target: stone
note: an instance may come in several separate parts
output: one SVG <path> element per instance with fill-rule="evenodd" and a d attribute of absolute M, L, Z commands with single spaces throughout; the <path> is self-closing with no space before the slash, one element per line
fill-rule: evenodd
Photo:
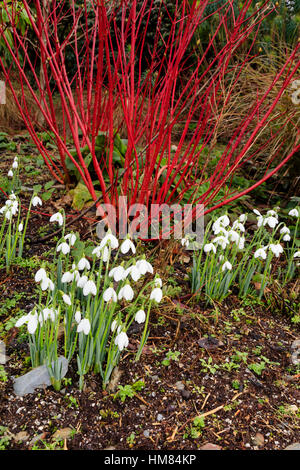
<path fill-rule="evenodd" d="M 38 388 L 47 387 L 51 385 L 51 381 L 48 370 L 46 365 L 43 365 L 33 369 L 29 372 L 22 376 L 15 379 L 13 386 L 15 394 L 21 397 L 30 393 L 32 393 Z M 62 379 L 66 374 L 68 369 L 68 362 L 66 358 L 62 356 L 58 357 L 58 362 L 62 369 L 61 371 L 61 375 Z"/>
<path fill-rule="evenodd" d="M 143 435 L 147 438 L 149 438 L 150 434 L 149 430 L 145 430 L 143 433 Z"/>
<path fill-rule="evenodd" d="M 18 433 L 14 436 L 14 440 L 18 442 L 20 442 L 27 441 L 29 437 L 29 435 L 26 431 L 22 431 Z"/>
<path fill-rule="evenodd" d="M 298 450 L 299 452 L 300 448 L 300 444 L 299 442 L 295 442 L 297 443 L 294 443 L 286 447 L 284 450 Z"/>
<path fill-rule="evenodd" d="M 184 386 L 183 382 L 179 381 L 177 383 L 176 381 L 175 388 L 179 391 L 180 391 L 184 390 L 185 386 Z"/>
<path fill-rule="evenodd" d="M 265 440 L 263 435 L 262 434 L 258 432 L 253 439 L 254 444 L 259 447 L 263 447 L 264 443 Z"/>
<path fill-rule="evenodd" d="M 215 444 L 211 443 L 208 443 L 206 444 L 201 447 L 200 446 L 200 450 L 221 450 L 221 447 Z"/>
<path fill-rule="evenodd" d="M 52 439 L 57 440 L 64 440 L 70 438 L 71 435 L 73 431 L 73 429 L 72 429 L 68 427 L 60 429 L 59 429 L 53 434 Z"/>
<path fill-rule="evenodd" d="M 185 389 L 181 391 L 181 395 L 183 399 L 188 400 L 190 398 L 191 394 L 191 392 L 187 390 L 186 391 Z"/>
<path fill-rule="evenodd" d="M 157 421 L 159 422 L 163 420 L 164 418 L 162 414 L 158 414 L 157 417 Z"/>

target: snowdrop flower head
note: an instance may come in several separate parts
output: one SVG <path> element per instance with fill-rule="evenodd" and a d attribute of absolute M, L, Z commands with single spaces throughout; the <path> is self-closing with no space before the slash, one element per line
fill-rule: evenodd
<path fill-rule="evenodd" d="M 240 230 L 241 232 L 245 232 L 245 228 L 243 224 L 237 220 L 233 223 L 232 229 L 233 228 L 235 230 Z"/>
<path fill-rule="evenodd" d="M 82 288 L 84 288 L 85 285 L 88 281 L 88 277 L 85 275 L 82 276 L 80 277 L 81 276 L 77 277 L 76 283 L 77 281 L 77 287 Z"/>
<path fill-rule="evenodd" d="M 150 300 L 155 300 L 158 304 L 162 300 L 163 294 L 161 288 L 157 287 L 153 289 L 150 295 Z"/>
<path fill-rule="evenodd" d="M 69 283 L 73 281 L 74 279 L 74 273 L 72 273 L 68 271 L 69 272 L 65 272 L 62 276 L 61 281 L 63 283 Z"/>
<path fill-rule="evenodd" d="M 246 214 L 242 214 L 238 217 L 238 221 L 242 223 L 245 223 L 247 219 L 247 215 Z"/>
<path fill-rule="evenodd" d="M 101 258 L 100 257 L 102 253 L 102 248 L 101 250 L 100 246 L 98 246 L 94 248 L 92 252 L 92 255 L 96 255 L 97 258 Z M 106 246 L 105 248 L 107 248 Z"/>
<path fill-rule="evenodd" d="M 259 249 L 255 251 L 254 256 L 255 259 L 259 258 L 265 260 L 267 256 L 266 251 L 265 249 L 261 248 L 259 248 Z"/>
<path fill-rule="evenodd" d="M 63 224 L 63 217 L 61 213 L 59 212 L 58 212 L 54 214 L 50 217 L 50 221 L 51 223 L 53 222 L 57 222 L 61 227 Z"/>
<path fill-rule="evenodd" d="M 7 175 L 9 178 L 13 178 L 13 171 L 11 170 L 9 170 L 7 174 Z"/>
<path fill-rule="evenodd" d="M 153 274 L 153 268 L 151 264 L 145 259 L 142 259 L 137 261 L 136 265 L 142 275 L 144 275 L 148 272 L 152 274 Z"/>
<path fill-rule="evenodd" d="M 116 336 L 115 341 L 115 345 L 117 345 L 120 351 L 121 351 L 128 346 L 129 342 L 129 340 L 127 335 L 125 332 L 121 332 Z"/>
<path fill-rule="evenodd" d="M 127 301 L 131 301 L 132 300 L 134 296 L 134 292 L 130 285 L 127 283 L 121 288 L 118 295 L 118 299 L 121 300 L 123 299 Z"/>
<path fill-rule="evenodd" d="M 189 240 L 187 238 L 183 238 L 181 241 L 181 245 L 184 247 L 188 248 L 189 244 Z"/>
<path fill-rule="evenodd" d="M 100 249 L 101 249 L 110 244 L 112 250 L 115 249 L 117 249 L 119 245 L 119 243 L 116 237 L 110 232 L 108 232 L 102 240 L 100 244 Z"/>
<path fill-rule="evenodd" d="M 97 288 L 95 282 L 92 280 L 88 280 L 85 284 L 83 288 L 83 295 L 85 296 L 89 296 L 87 295 L 91 294 L 95 296 L 97 293 Z"/>
<path fill-rule="evenodd" d="M 213 229 L 214 233 L 217 233 L 215 232 L 221 228 L 219 227 L 227 227 L 230 223 L 229 217 L 226 215 L 222 215 L 224 216 L 219 217 L 214 223 L 212 227 L 212 231 Z"/>
<path fill-rule="evenodd" d="M 131 250 L 134 255 L 136 252 L 136 248 L 133 242 L 128 238 L 126 240 L 125 239 L 121 245 L 121 250 L 122 254 L 126 254 Z"/>
<path fill-rule="evenodd" d="M 225 261 L 225 262 L 222 267 L 222 271 L 223 273 L 226 269 L 227 270 L 231 271 L 232 269 L 232 265 L 229 261 Z"/>
<path fill-rule="evenodd" d="M 84 256 L 83 259 L 82 257 L 78 263 L 78 270 L 83 271 L 85 269 L 90 270 L 91 267 L 89 262 Z"/>
<path fill-rule="evenodd" d="M 275 226 L 279 223 L 277 217 L 271 216 L 269 216 L 264 219 L 263 224 L 264 226 L 267 225 L 271 228 L 275 228 Z"/>
<path fill-rule="evenodd" d="M 113 302 L 117 302 L 117 295 L 113 287 L 110 287 L 106 289 L 103 294 L 103 300 L 106 302 L 108 302 L 112 300 Z"/>
<path fill-rule="evenodd" d="M 293 258 L 300 258 L 300 251 L 296 251 L 293 256 Z"/>
<path fill-rule="evenodd" d="M 126 278 L 129 273 L 133 281 L 137 282 L 140 278 L 142 275 L 142 274 L 137 265 L 138 264 L 135 264 L 127 269 L 125 273 L 125 276 Z"/>
<path fill-rule="evenodd" d="M 17 169 L 18 167 L 18 162 L 19 161 L 15 160 L 12 165 L 12 169 Z"/>
<path fill-rule="evenodd" d="M 89 319 L 86 318 L 81 320 L 80 321 L 77 327 L 77 331 L 78 333 L 82 332 L 86 335 L 88 335 L 91 329 L 91 327 Z"/>
<path fill-rule="evenodd" d="M 162 285 L 162 281 L 160 277 L 156 277 L 154 281 L 155 288 L 156 287 L 160 287 L 161 289 Z"/>
<path fill-rule="evenodd" d="M 276 257 L 279 257 L 280 254 L 283 253 L 283 247 L 278 243 L 274 244 L 270 244 L 269 248 Z"/>
<path fill-rule="evenodd" d="M 216 243 L 221 246 L 222 249 L 225 249 L 226 247 L 229 243 L 229 242 L 228 238 L 227 238 L 223 236 L 218 236 L 220 237 L 216 237 L 213 241 L 213 243 Z"/>
<path fill-rule="evenodd" d="M 118 326 L 118 322 L 117 320 L 113 320 L 111 324 L 111 331 L 114 332 Z"/>
<path fill-rule="evenodd" d="M 42 206 L 42 201 L 38 196 L 34 196 L 32 200 L 32 206 L 36 207 L 37 206 L 39 205 Z"/>
<path fill-rule="evenodd" d="M 136 313 L 135 317 L 135 321 L 140 324 L 145 322 L 146 316 L 145 311 L 141 309 Z"/>
<path fill-rule="evenodd" d="M 68 254 L 70 251 L 70 247 L 68 243 L 64 242 L 63 242 L 57 246 L 56 251 L 59 252 L 61 251 L 64 255 Z"/>
<path fill-rule="evenodd" d="M 67 294 L 63 294 L 62 296 L 63 300 L 67 305 L 71 306 L 72 304 L 70 296 Z"/>
<path fill-rule="evenodd" d="M 111 269 L 109 273 L 109 277 L 113 277 L 114 281 L 117 282 L 118 282 L 124 279 L 125 271 L 124 267 L 120 265 L 120 266 L 115 267 Z"/>
<path fill-rule="evenodd" d="M 293 217 L 299 217 L 299 214 L 298 209 L 294 208 L 295 209 L 291 209 L 288 214 L 289 215 Z"/>
<path fill-rule="evenodd" d="M 74 246 L 75 242 L 76 242 L 76 238 L 77 238 L 75 234 L 71 233 L 64 236 L 65 240 L 69 241 L 70 246 Z"/>
<path fill-rule="evenodd" d="M 34 315 L 29 315 L 29 317 L 27 325 L 28 333 L 30 334 L 34 334 L 38 326 L 38 317 L 36 312 Z"/>
<path fill-rule="evenodd" d="M 44 268 L 41 268 L 36 272 L 35 277 L 35 282 L 39 282 L 46 278 L 47 278 L 47 274 Z"/>
<path fill-rule="evenodd" d="M 23 223 L 20 223 L 18 227 L 18 231 L 21 233 L 23 230 Z"/>
<path fill-rule="evenodd" d="M 216 248 L 214 244 L 212 243 L 207 243 L 209 244 L 205 244 L 203 249 L 205 253 L 207 253 L 211 251 L 214 251 L 212 252 L 216 253 Z"/>
<path fill-rule="evenodd" d="M 77 324 L 79 324 L 81 320 L 81 313 L 80 311 L 76 311 L 75 315 L 74 317 Z"/>
<path fill-rule="evenodd" d="M 283 237 L 283 241 L 290 241 L 291 239 L 290 235 L 286 233 Z"/>
<path fill-rule="evenodd" d="M 280 234 L 290 234 L 290 231 L 288 227 L 287 226 L 283 226 L 280 230 Z"/>

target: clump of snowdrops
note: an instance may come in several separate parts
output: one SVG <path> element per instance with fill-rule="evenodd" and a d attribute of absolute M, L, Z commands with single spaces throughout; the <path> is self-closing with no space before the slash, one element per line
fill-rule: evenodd
<path fill-rule="evenodd" d="M 51 222 L 57 223 L 63 227 L 62 238 L 57 242 L 55 260 L 57 270 L 54 276 L 44 264 L 34 275 L 40 291 L 39 301 L 30 313 L 20 318 L 16 324 L 17 328 L 27 323 L 31 359 L 33 367 L 46 363 L 54 387 L 59 390 L 61 383 L 61 372 L 58 366 L 58 358 L 61 351 L 69 362 L 76 355 L 80 389 L 84 384 L 84 377 L 91 369 L 101 375 L 104 387 L 108 382 L 113 369 L 118 363 L 121 354 L 129 345 L 129 328 L 134 322 L 144 325 L 135 359 L 138 360 L 148 336 L 148 324 L 151 307 L 161 301 L 163 296 L 161 278 L 154 274 L 153 267 L 145 257 L 137 258 L 135 244 L 129 237 L 121 242 L 109 231 L 98 245 L 94 247 L 89 258 L 82 253 L 79 260 L 71 253 L 76 251 L 76 244 L 79 238 L 78 234 L 72 233 L 65 234 L 65 220 L 61 212 L 50 217 Z"/>
<path fill-rule="evenodd" d="M 290 228 L 280 221 L 278 210 L 268 210 L 264 216 L 257 209 L 253 210 L 256 217 L 256 230 L 247 231 L 245 225 L 247 218 L 247 214 L 241 214 L 232 224 L 228 215 L 226 214 L 209 223 L 205 231 L 203 243 L 199 252 L 194 256 L 191 277 L 192 292 L 199 294 L 204 293 L 208 302 L 214 300 L 221 301 L 230 293 L 232 287 L 236 285 L 240 297 L 244 297 L 248 294 L 252 282 L 256 282 L 259 287 L 259 298 L 261 298 L 267 285 L 272 281 L 272 265 L 275 260 L 283 256 L 287 259 L 283 270 L 280 266 L 275 274 L 284 286 L 293 276 L 300 263 L 300 252 L 297 248 L 297 235 L 300 212 L 298 207 L 290 210 L 289 215 L 294 224 Z M 187 245 L 188 240 L 183 239 L 182 244 Z"/>
<path fill-rule="evenodd" d="M 11 265 L 16 257 L 22 257 L 27 228 L 31 210 L 32 207 L 43 205 L 41 200 L 35 193 L 31 199 L 25 220 L 22 219 L 21 214 L 21 204 L 17 195 L 13 192 L 11 192 L 3 207 L 0 208 L 0 221 L 1 225 L 0 232 L 0 261 L 5 260 L 6 269 L 8 273 Z M 17 163 L 16 159 L 13 163 Z"/>

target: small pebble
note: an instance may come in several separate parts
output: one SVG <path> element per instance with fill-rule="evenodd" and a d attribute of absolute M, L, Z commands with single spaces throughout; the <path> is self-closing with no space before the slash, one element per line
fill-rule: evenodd
<path fill-rule="evenodd" d="M 162 414 L 158 414 L 157 417 L 157 421 L 159 421 L 159 422 L 163 420 L 164 418 Z"/>
<path fill-rule="evenodd" d="M 147 438 L 149 438 L 150 434 L 149 430 L 145 430 L 143 433 L 143 435 Z"/>

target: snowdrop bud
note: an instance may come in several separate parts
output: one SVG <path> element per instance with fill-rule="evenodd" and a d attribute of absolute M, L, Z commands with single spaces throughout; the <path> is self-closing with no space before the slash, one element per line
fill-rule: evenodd
<path fill-rule="evenodd" d="M 93 280 L 88 280 L 85 284 L 83 288 L 83 295 L 86 296 L 90 294 L 94 295 L 94 297 L 97 293 L 97 289 L 96 285 Z"/>
<path fill-rule="evenodd" d="M 10 169 L 7 175 L 9 178 L 13 178 L 13 171 L 11 170 Z"/>
<path fill-rule="evenodd" d="M 293 256 L 293 258 L 299 258 L 300 256 L 300 251 L 296 251 Z"/>
<path fill-rule="evenodd" d="M 103 262 L 106 263 L 108 261 L 109 257 L 109 250 L 106 245 L 103 250 L 102 257 Z"/>
<path fill-rule="evenodd" d="M 56 249 L 57 253 L 58 252 L 62 251 L 61 252 L 66 255 L 67 254 L 70 252 L 70 247 L 68 243 L 64 242 L 60 244 L 59 244 Z"/>
<path fill-rule="evenodd" d="M 145 311 L 141 309 L 141 310 L 138 311 L 135 316 L 135 321 L 140 324 L 145 322 L 146 316 Z"/>
<path fill-rule="evenodd" d="M 283 241 L 290 241 L 291 239 L 290 235 L 289 234 L 285 234 L 283 237 Z"/>
<path fill-rule="evenodd" d="M 254 256 L 255 259 L 260 258 L 264 260 L 265 260 L 267 256 L 266 252 L 263 248 L 259 248 L 259 249 L 255 251 Z"/>
<path fill-rule="evenodd" d="M 89 261 L 85 258 L 83 256 L 83 259 L 82 257 L 78 263 L 78 268 L 81 272 L 82 271 L 85 269 L 90 270 L 91 267 Z"/>
<path fill-rule="evenodd" d="M 23 223 L 20 223 L 18 227 L 18 231 L 21 233 L 23 230 Z"/>
<path fill-rule="evenodd" d="M 115 345 L 117 345 L 120 351 L 121 351 L 128 346 L 129 342 L 129 340 L 127 334 L 124 332 L 122 332 L 118 334 L 115 339 Z"/>
<path fill-rule="evenodd" d="M 132 253 L 134 254 L 136 253 L 136 249 L 134 244 L 128 237 L 121 245 L 121 251 L 123 254 L 127 254 L 131 248 Z"/>
<path fill-rule="evenodd" d="M 58 213 L 53 214 L 50 218 L 50 222 L 57 222 L 61 227 L 63 224 L 63 218 L 62 214 L 58 212 Z"/>
<path fill-rule="evenodd" d="M 118 324 L 117 320 L 113 320 L 113 322 L 111 324 L 111 330 L 113 333 L 116 329 L 118 325 Z"/>
<path fill-rule="evenodd" d="M 117 302 L 117 295 L 115 291 L 112 287 L 110 287 L 106 289 L 103 294 L 103 299 L 105 302 L 109 302 L 111 299 L 113 302 Z"/>
<path fill-rule="evenodd" d="M 156 279 L 155 277 L 154 283 L 155 287 L 160 287 L 161 289 L 162 285 L 162 281 L 161 278 L 157 277 Z"/>
<path fill-rule="evenodd" d="M 187 238 L 183 238 L 181 241 L 181 244 L 183 247 L 187 247 L 188 249 L 189 244 L 189 240 Z"/>
<path fill-rule="evenodd" d="M 65 272 L 62 277 L 61 280 L 62 283 L 67 283 L 72 282 L 74 278 L 74 274 L 70 272 Z"/>
<path fill-rule="evenodd" d="M 214 243 L 207 243 L 209 244 L 205 244 L 203 249 L 205 253 L 207 253 L 211 251 L 214 251 L 212 252 L 216 253 L 216 247 L 212 244 Z"/>
<path fill-rule="evenodd" d="M 154 300 L 158 303 L 162 300 L 163 294 L 161 289 L 159 288 L 154 288 L 150 295 L 150 300 Z"/>
<path fill-rule="evenodd" d="M 63 301 L 68 305 L 71 306 L 72 304 L 71 300 L 69 295 L 65 294 L 63 294 L 62 299 L 63 297 Z"/>
<path fill-rule="evenodd" d="M 18 162 L 15 160 L 12 165 L 12 167 L 13 169 L 17 169 L 18 167 Z"/>
<path fill-rule="evenodd" d="M 299 213 L 297 209 L 295 208 L 291 210 L 290 210 L 288 214 L 289 215 L 293 217 L 298 217 L 299 215 Z"/>
<path fill-rule="evenodd" d="M 29 318 L 27 325 L 29 335 L 30 334 L 34 334 L 37 328 L 38 324 L 38 319 L 37 314 L 33 315 L 30 315 Z"/>
<path fill-rule="evenodd" d="M 79 323 L 77 327 L 77 331 L 78 333 L 82 332 L 86 335 L 88 335 L 91 329 L 91 327 L 89 319 L 82 319 Z"/>
<path fill-rule="evenodd" d="M 76 323 L 80 323 L 81 319 L 81 313 L 80 311 L 76 311 L 74 318 L 75 318 Z"/>

